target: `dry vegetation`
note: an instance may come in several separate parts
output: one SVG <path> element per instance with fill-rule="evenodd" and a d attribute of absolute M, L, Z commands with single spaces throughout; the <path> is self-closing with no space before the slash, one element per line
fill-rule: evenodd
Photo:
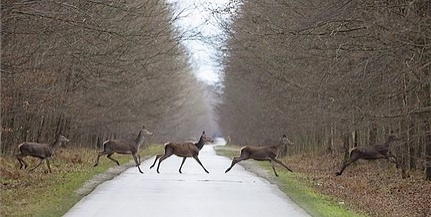
<path fill-rule="evenodd" d="M 337 199 L 339 203 L 354 207 L 358 210 L 364 211 L 371 216 L 388 216 L 392 217 L 399 216 L 407 216 L 426 217 L 431 215 L 431 182 L 424 180 L 422 173 L 411 172 L 409 178 L 403 179 L 393 164 L 384 162 L 384 160 L 374 161 L 370 161 L 360 160 L 347 168 L 345 172 L 342 176 L 336 177 L 335 172 L 340 168 L 343 153 L 318 155 L 314 156 L 310 154 L 299 155 L 290 157 L 285 161 L 295 172 L 302 173 L 307 181 L 315 188 L 326 195 L 330 195 Z"/>

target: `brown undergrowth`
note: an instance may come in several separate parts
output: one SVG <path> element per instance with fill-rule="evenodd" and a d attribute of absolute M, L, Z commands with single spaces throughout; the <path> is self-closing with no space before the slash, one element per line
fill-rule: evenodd
<path fill-rule="evenodd" d="M 285 161 L 294 171 L 304 174 L 308 182 L 321 192 L 325 194 L 330 195 L 339 200 L 339 204 L 344 204 L 355 207 L 366 212 L 371 216 L 388 216 L 392 217 L 403 216 L 431 217 L 431 182 L 424 179 L 424 175 L 417 172 L 410 172 L 410 177 L 405 179 L 401 178 L 400 170 L 397 170 L 393 164 L 388 163 L 384 160 L 370 161 L 360 160 L 348 167 L 344 172 L 342 176 L 335 176 L 335 172 L 338 171 L 342 163 L 342 153 L 336 154 L 327 154 L 318 156 L 314 156 L 310 154 L 287 157 Z"/>

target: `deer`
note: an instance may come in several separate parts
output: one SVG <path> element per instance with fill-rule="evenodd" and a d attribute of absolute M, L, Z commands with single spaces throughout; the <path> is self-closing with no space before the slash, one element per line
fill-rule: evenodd
<path fill-rule="evenodd" d="M 31 156 L 37 158 L 39 158 L 39 162 L 36 166 L 31 169 L 30 168 L 30 172 L 35 170 L 36 168 L 40 166 L 43 160 L 45 160 L 48 168 L 48 172 L 52 173 L 49 160 L 53 155 L 56 150 L 63 144 L 61 143 L 69 142 L 69 139 L 68 139 L 64 136 L 60 134 L 56 137 L 56 140 L 51 144 L 40 143 L 30 142 L 24 142 L 18 145 L 18 148 L 19 152 L 16 156 L 16 157 L 20 164 L 20 169 L 26 169 L 28 165 L 23 159 L 24 157 Z"/>
<path fill-rule="evenodd" d="M 342 167 L 341 167 L 340 171 L 335 173 L 337 177 L 338 176 L 342 175 L 342 174 L 346 167 L 347 167 L 354 162 L 360 159 L 371 160 L 375 160 L 384 158 L 395 164 L 398 169 L 399 165 L 397 160 L 390 150 L 390 148 L 391 144 L 399 140 L 400 140 L 395 134 L 391 134 L 385 143 L 366 147 L 362 148 L 354 147 L 349 149 L 349 159 L 343 163 Z"/>
<path fill-rule="evenodd" d="M 151 136 L 154 134 L 147 130 L 144 124 L 135 140 L 120 139 L 112 140 L 108 140 L 103 143 L 103 151 L 99 152 L 94 167 L 98 166 L 100 156 L 107 155 L 107 158 L 115 162 L 119 167 L 120 163 L 118 161 L 111 157 L 114 153 L 123 154 L 128 154 L 132 155 L 138 169 L 140 173 L 143 173 L 139 166 L 140 166 L 141 158 L 138 153 L 140 146 L 145 142 L 145 136 Z"/>
<path fill-rule="evenodd" d="M 207 169 L 202 164 L 198 157 L 199 152 L 207 142 L 215 142 L 212 138 L 206 135 L 204 130 L 197 143 L 189 142 L 177 143 L 171 142 L 165 143 L 164 149 L 164 153 L 157 155 L 153 163 L 150 167 L 151 170 L 155 165 L 158 159 L 159 160 L 157 168 L 157 173 L 159 173 L 160 163 L 172 155 L 175 155 L 183 158 L 178 172 L 182 174 L 182 168 L 185 161 L 188 157 L 193 157 L 204 170 L 207 173 L 209 173 Z"/>
<path fill-rule="evenodd" d="M 273 161 L 281 165 L 289 171 L 291 172 L 293 171 L 289 168 L 282 162 L 276 158 L 278 152 L 280 147 L 287 145 L 294 145 L 294 143 L 289 140 L 286 135 L 283 135 L 280 140 L 281 140 L 280 144 L 271 146 L 259 147 L 249 146 L 245 146 L 241 148 L 239 157 L 234 157 L 232 161 L 231 166 L 224 172 L 226 173 L 230 171 L 234 165 L 241 161 L 249 159 L 253 159 L 259 161 L 269 161 L 271 165 L 275 175 L 275 176 L 279 177 L 275 169 Z"/>

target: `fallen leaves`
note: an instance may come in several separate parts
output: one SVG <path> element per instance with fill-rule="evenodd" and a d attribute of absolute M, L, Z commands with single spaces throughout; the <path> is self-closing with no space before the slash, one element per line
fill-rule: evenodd
<path fill-rule="evenodd" d="M 385 162 L 385 160 L 373 161 L 369 161 L 361 160 L 348 167 L 342 176 L 335 177 L 335 173 L 341 165 L 342 155 L 338 156 L 334 154 L 326 154 L 319 156 L 309 156 L 305 155 L 288 157 L 286 161 L 288 165 L 295 169 L 298 173 L 303 173 L 310 185 L 317 189 L 322 193 L 333 196 L 339 201 L 340 205 L 349 205 L 367 213 L 372 216 L 389 216 L 393 217 L 402 216 L 431 216 L 431 182 L 424 180 L 424 176 L 421 172 L 410 171 L 410 177 L 405 179 L 401 179 L 401 172 L 390 163 Z"/>

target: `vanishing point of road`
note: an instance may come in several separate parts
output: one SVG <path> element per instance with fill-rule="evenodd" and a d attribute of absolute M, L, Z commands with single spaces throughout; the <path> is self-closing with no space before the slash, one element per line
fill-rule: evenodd
<path fill-rule="evenodd" d="M 155 171 L 156 167 L 148 170 L 154 159 L 153 157 L 141 163 L 142 174 L 134 167 L 128 169 L 118 176 L 101 184 L 90 194 L 85 197 L 66 213 L 65 217 L 122 216 L 179 217 L 272 217 L 284 216 L 295 217 L 309 216 L 306 212 L 289 199 L 277 186 L 254 174 L 245 170 L 241 165 L 237 164 L 228 174 L 223 173 L 232 161 L 228 158 L 216 155 L 213 145 L 205 145 L 199 154 L 199 158 L 210 174 L 205 173 L 204 171 L 192 157 L 187 159 L 180 174 L 178 170 L 181 163 L 181 158 L 173 156 L 162 162 L 160 168 L 160 175 Z M 106 160 L 105 163 L 113 163 Z"/>

